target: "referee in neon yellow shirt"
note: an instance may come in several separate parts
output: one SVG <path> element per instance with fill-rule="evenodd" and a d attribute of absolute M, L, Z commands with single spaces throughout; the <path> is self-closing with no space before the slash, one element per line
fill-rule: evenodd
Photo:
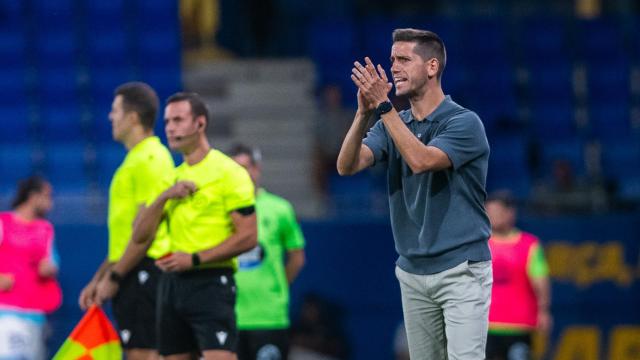
<path fill-rule="evenodd" d="M 165 129 L 170 148 L 181 153 L 185 161 L 176 168 L 176 179 L 140 215 L 134 231 L 133 239 L 138 242 L 149 242 L 160 223 L 167 223 L 172 253 L 155 262 L 163 271 L 159 283 L 157 312 L 158 316 L 158 346 L 160 354 L 167 360 L 186 360 L 199 353 L 206 360 L 236 360 L 237 329 L 234 309 L 236 294 L 233 274 L 237 267 L 236 256 L 255 247 L 257 243 L 254 186 L 246 170 L 221 152 L 211 148 L 205 134 L 209 120 L 208 110 L 200 97 L 193 93 L 177 93 L 170 97 L 165 108 Z"/>
<path fill-rule="evenodd" d="M 156 290 L 160 271 L 154 263 L 155 259 L 169 252 L 169 241 L 165 228 L 159 228 L 152 246 L 141 248 L 136 243 L 129 244 L 134 221 L 140 209 L 164 184 L 163 177 L 172 175 L 174 168 L 173 160 L 168 150 L 153 133 L 159 102 L 156 92 L 147 84 L 136 82 L 123 84 L 116 89 L 109 118 L 112 124 L 113 139 L 123 144 L 127 150 L 127 155 L 114 174 L 110 186 L 108 224 L 109 236 L 108 255 L 91 280 L 82 291 L 79 300 L 81 308 L 85 309 L 94 303 L 99 305 L 115 295 L 113 309 L 122 344 L 128 359 L 148 359 L 156 354 L 155 315 Z"/>

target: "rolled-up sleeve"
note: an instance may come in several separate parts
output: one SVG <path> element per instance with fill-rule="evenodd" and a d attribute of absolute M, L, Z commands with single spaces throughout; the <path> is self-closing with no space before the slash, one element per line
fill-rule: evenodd
<path fill-rule="evenodd" d="M 451 118 L 445 125 L 445 129 L 429 142 L 428 145 L 436 147 L 446 153 L 450 160 L 455 170 L 489 151 L 489 145 L 485 134 L 484 127 L 479 117 L 474 112 L 465 112 Z"/>
<path fill-rule="evenodd" d="M 388 142 L 386 130 L 381 120 L 378 120 L 371 128 L 366 135 L 363 141 L 363 144 L 370 148 L 374 155 L 375 163 L 382 162 L 386 162 L 388 155 Z"/>

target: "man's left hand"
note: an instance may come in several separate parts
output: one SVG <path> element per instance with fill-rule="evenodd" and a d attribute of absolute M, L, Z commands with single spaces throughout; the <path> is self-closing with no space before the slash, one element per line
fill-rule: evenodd
<path fill-rule="evenodd" d="M 365 56 L 365 65 L 363 65 L 357 61 L 355 62 L 352 71 L 351 79 L 357 86 L 363 98 L 369 103 L 375 104 L 375 106 L 388 100 L 388 94 L 392 87 L 392 85 L 389 81 L 384 70 L 381 65 L 375 66 L 369 58 Z"/>
<path fill-rule="evenodd" d="M 178 272 L 187 270 L 193 268 L 192 255 L 187 253 L 181 252 L 175 252 L 171 254 L 155 261 L 156 265 L 163 271 L 168 272 Z"/>

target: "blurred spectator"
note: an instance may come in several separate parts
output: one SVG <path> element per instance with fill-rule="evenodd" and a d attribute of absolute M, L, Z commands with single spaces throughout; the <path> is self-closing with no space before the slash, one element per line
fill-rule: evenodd
<path fill-rule="evenodd" d="M 503 191 L 490 194 L 485 205 L 491 223 L 492 233 L 489 243 L 493 260 L 492 264 L 494 281 L 489 316 L 489 332 L 486 351 L 488 360 L 524 360 L 531 359 L 532 335 L 535 329 L 546 335 L 550 331 L 552 320 L 549 309 L 551 299 L 550 290 L 549 271 L 539 239 L 532 234 L 516 229 L 515 224 L 517 215 L 515 201 L 509 192 Z"/>
<path fill-rule="evenodd" d="M 243 360 L 264 359 L 286 359 L 289 346 L 289 286 L 296 278 L 304 265 L 305 259 L 304 245 L 305 241 L 292 206 L 287 200 L 268 192 L 261 186 L 262 166 L 262 157 L 259 149 L 236 143 L 228 153 L 239 164 L 247 170 L 255 186 L 256 196 L 256 211 L 258 222 L 258 243 L 256 247 L 238 256 L 239 266 L 235 275 L 237 292 L 236 297 L 236 318 L 239 334 L 237 349 L 238 359 Z"/>
<path fill-rule="evenodd" d="M 342 144 L 342 140 L 347 132 L 351 124 L 354 115 L 354 111 L 343 106 L 343 98 L 342 91 L 339 85 L 335 84 L 326 84 L 321 91 L 320 107 L 316 124 L 316 130 L 315 149 L 316 159 L 315 164 L 317 185 L 319 189 L 326 192 L 328 188 L 328 180 L 332 174 L 337 174 L 336 167 L 336 160 Z"/>
<path fill-rule="evenodd" d="M 551 214 L 570 213 L 582 213 L 591 211 L 606 206 L 606 192 L 603 186 L 596 183 L 591 183 L 580 177 L 576 176 L 571 162 L 565 159 L 556 159 L 552 164 L 551 178 L 544 181 L 533 189 L 533 193 L 531 199 L 533 207 L 538 211 Z"/>
<path fill-rule="evenodd" d="M 316 295 L 308 294 L 305 297 L 301 306 L 299 318 L 293 326 L 292 331 L 291 348 L 289 356 L 289 360 L 329 360 L 346 359 L 348 356 L 348 348 L 341 325 L 341 318 L 342 312 L 336 306 Z"/>
<path fill-rule="evenodd" d="M 46 314 L 57 309 L 61 303 L 61 290 L 55 278 L 58 271 L 58 267 L 53 245 L 54 231 L 52 224 L 44 219 L 52 207 L 52 186 L 41 177 L 32 177 L 20 182 L 16 196 L 13 202 L 13 212 L 0 212 L 0 359 L 21 359 L 38 360 L 46 358 L 44 331 L 46 320 Z"/>

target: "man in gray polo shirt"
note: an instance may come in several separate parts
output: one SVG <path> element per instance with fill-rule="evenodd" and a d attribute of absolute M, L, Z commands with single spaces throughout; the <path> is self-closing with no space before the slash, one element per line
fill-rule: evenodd
<path fill-rule="evenodd" d="M 442 92 L 441 79 L 446 61 L 445 43 L 433 32 L 411 29 L 398 29 L 393 32 L 393 44 L 391 52 L 391 72 L 397 96 L 406 96 L 411 104 L 410 110 L 397 112 L 389 101 L 388 94 L 392 87 L 383 68 L 374 65 L 368 57 L 363 65 L 355 61 L 351 77 L 358 88 L 358 110 L 338 157 L 337 165 L 340 175 L 352 175 L 376 163 L 386 164 L 392 229 L 398 254 L 396 273 L 400 283 L 404 315 L 411 359 L 484 359 L 492 278 L 489 247 L 490 224 L 484 209 L 486 175 L 488 164 L 489 148 L 483 125 L 477 115 L 455 103 Z M 367 134 L 368 120 L 373 117 L 379 119 Z"/>

